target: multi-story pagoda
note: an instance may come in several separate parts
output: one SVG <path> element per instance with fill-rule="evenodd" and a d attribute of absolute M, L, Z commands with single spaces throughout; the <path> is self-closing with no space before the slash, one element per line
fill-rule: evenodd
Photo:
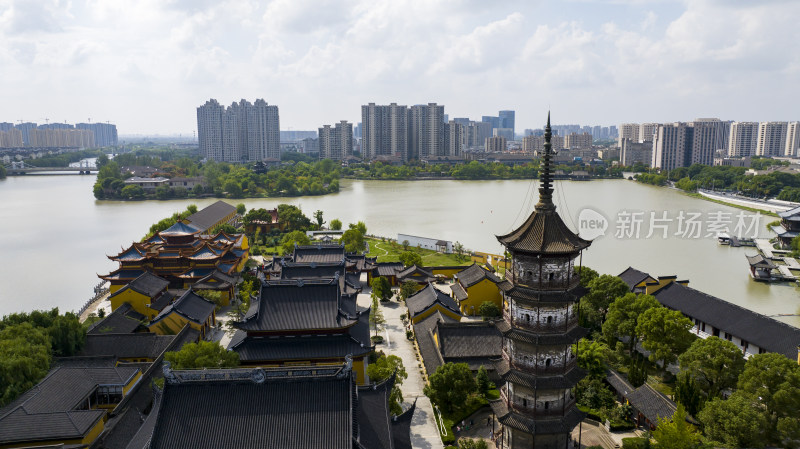
<path fill-rule="evenodd" d="M 495 324 L 503 335 L 501 359 L 495 364 L 497 372 L 505 382 L 501 389 L 501 397 L 491 405 L 502 427 L 502 435 L 497 443 L 499 448 L 569 448 L 571 432 L 584 416 L 576 407 L 573 387 L 586 374 L 576 365 L 577 357 L 570 347 L 588 332 L 578 325 L 578 303 L 579 275 L 575 270 L 574 261 L 591 242 L 583 239 L 571 231 L 556 212 L 552 199 L 553 192 L 551 166 L 552 156 L 550 119 L 548 114 L 539 191 L 540 197 L 533 213 L 519 228 L 508 234 L 496 237 L 511 255 L 512 264 L 500 286 L 504 298 L 503 319 Z"/>

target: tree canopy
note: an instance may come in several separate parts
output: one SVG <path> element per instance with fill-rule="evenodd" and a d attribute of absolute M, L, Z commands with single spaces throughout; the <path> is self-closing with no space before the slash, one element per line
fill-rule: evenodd
<path fill-rule="evenodd" d="M 167 352 L 163 358 L 172 364 L 172 368 L 178 370 L 211 368 L 231 368 L 239 366 L 239 354 L 233 351 L 229 351 L 225 349 L 217 342 L 199 341 L 200 342 L 185 344 L 178 352 Z"/>
<path fill-rule="evenodd" d="M 676 411 L 673 415 L 672 419 L 660 419 L 656 429 L 653 433 L 653 437 L 657 442 L 658 449 L 693 449 L 701 447 L 702 440 L 700 435 L 695 428 L 686 421 L 687 414 L 683 406 L 679 404 Z"/>
<path fill-rule="evenodd" d="M 463 407 L 466 403 L 468 396 L 477 391 L 477 384 L 467 363 L 449 363 L 439 366 L 429 379 L 429 384 L 424 387 L 424 394 L 445 413 L 450 413 Z"/>
<path fill-rule="evenodd" d="M 744 370 L 745 361 L 741 350 L 731 342 L 712 336 L 705 339 L 696 339 L 687 350 L 679 356 L 680 369 L 693 378 L 694 382 L 707 398 L 720 397 L 722 392 L 727 389 L 735 388 L 740 373 Z"/>
<path fill-rule="evenodd" d="M 662 306 L 658 306 L 646 310 L 639 316 L 636 332 L 642 339 L 642 347 L 650 352 L 650 360 L 654 362 L 661 361 L 664 368 L 677 359 L 677 355 L 683 353 L 692 343 L 694 337 L 689 331 L 693 326 L 692 322 L 678 311 L 670 310 Z"/>
<path fill-rule="evenodd" d="M 378 383 L 386 380 L 393 374 L 395 374 L 395 382 L 390 395 L 390 407 L 392 414 L 397 415 L 402 413 L 402 406 L 403 398 L 400 386 L 408 376 L 406 370 L 400 357 L 393 355 L 382 355 L 375 362 L 368 365 L 367 370 L 367 374 L 371 381 Z"/>
<path fill-rule="evenodd" d="M 651 308 L 660 306 L 659 302 L 653 296 L 644 294 L 638 295 L 631 293 L 627 293 L 623 296 L 619 297 L 610 304 L 606 315 L 606 319 L 602 326 L 602 331 L 604 336 L 609 344 L 613 344 L 616 339 L 628 338 L 628 349 L 632 351 L 638 342 L 638 335 L 636 331 L 638 320 L 642 313 Z"/>
<path fill-rule="evenodd" d="M 381 301 L 386 301 L 390 300 L 393 295 L 393 293 L 390 282 L 383 276 L 373 278 L 371 282 L 372 296 L 379 299 Z"/>
<path fill-rule="evenodd" d="M 421 266 L 422 264 L 422 257 L 417 253 L 413 251 L 405 251 L 400 253 L 399 260 L 405 267 L 409 267 L 414 265 Z"/>

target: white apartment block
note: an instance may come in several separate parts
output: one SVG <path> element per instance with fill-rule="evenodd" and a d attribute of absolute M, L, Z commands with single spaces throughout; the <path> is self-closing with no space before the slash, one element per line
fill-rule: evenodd
<path fill-rule="evenodd" d="M 646 166 L 650 166 L 652 162 L 652 156 L 653 142 L 649 141 L 641 142 L 633 142 L 628 139 L 623 139 L 620 154 L 620 163 L 624 166 L 632 166 L 638 163 L 640 163 Z"/>
<path fill-rule="evenodd" d="M 278 106 L 269 106 L 263 99 L 259 99 L 253 104 L 243 100 L 226 108 L 220 105 L 214 98 L 197 108 L 198 140 L 201 154 L 207 159 L 227 162 L 260 161 L 271 158 L 280 160 L 280 131 Z"/>
<path fill-rule="evenodd" d="M 389 105 L 377 105 L 373 102 L 362 106 L 362 139 L 361 144 L 363 156 L 367 159 L 373 159 L 380 155 L 396 156 L 401 157 L 404 162 L 409 159 L 408 137 L 409 133 L 408 122 L 408 110 L 406 106 L 393 103 Z"/>
<path fill-rule="evenodd" d="M 621 148 L 622 139 L 628 139 L 634 142 L 640 142 L 640 136 L 639 134 L 640 130 L 640 125 L 636 123 L 624 123 L 620 125 L 618 139 L 619 145 Z"/>
<path fill-rule="evenodd" d="M 729 131 L 727 122 L 723 122 L 716 118 L 699 118 L 689 124 L 693 129 L 692 133 L 691 150 L 690 158 L 687 162 L 688 165 L 696 164 L 713 165 L 714 158 L 716 150 L 726 148 L 726 135 Z"/>
<path fill-rule="evenodd" d="M 592 134 L 588 133 L 579 134 L 575 133 L 571 133 L 564 138 L 564 147 L 570 149 L 579 149 L 584 150 L 592 148 L 593 140 Z"/>
<path fill-rule="evenodd" d="M 466 147 L 467 139 L 467 127 L 452 120 L 445 125 L 446 130 L 445 137 L 446 137 L 445 148 L 447 153 L 446 156 L 461 156 L 462 150 Z"/>
<path fill-rule="evenodd" d="M 485 151 L 490 153 L 491 152 L 502 152 L 506 151 L 507 145 L 507 141 L 505 137 L 494 136 L 496 137 L 490 137 L 485 140 Z"/>
<path fill-rule="evenodd" d="M 784 155 L 786 147 L 787 126 L 787 122 L 761 122 L 758 127 L 756 155 L 761 156 L 780 156 Z"/>
<path fill-rule="evenodd" d="M 653 141 L 653 136 L 659 124 L 657 123 L 643 123 L 639 125 L 639 131 L 638 138 L 637 142 Z"/>
<path fill-rule="evenodd" d="M 794 121 L 787 124 L 786 144 L 784 154 L 786 156 L 795 157 L 800 156 L 800 122 Z"/>
<path fill-rule="evenodd" d="M 409 115 L 409 159 L 415 159 L 426 158 L 430 156 L 444 156 L 448 152 L 445 148 L 444 121 L 444 107 L 435 103 L 430 103 L 426 105 L 415 105 L 410 108 Z"/>
<path fill-rule="evenodd" d="M 670 124 L 659 125 L 654 135 L 651 166 L 663 170 L 672 170 L 678 167 L 686 166 L 687 158 L 687 145 L 691 145 L 691 128 L 685 123 L 674 123 Z"/>
<path fill-rule="evenodd" d="M 733 122 L 730 126 L 730 131 L 728 143 L 728 156 L 733 157 L 744 157 L 756 155 L 757 141 L 759 123 L 755 122 Z"/>
<path fill-rule="evenodd" d="M 352 124 L 342 120 L 333 127 L 326 125 L 318 129 L 318 135 L 319 155 L 320 159 L 330 159 L 340 161 L 353 154 L 353 129 Z"/>

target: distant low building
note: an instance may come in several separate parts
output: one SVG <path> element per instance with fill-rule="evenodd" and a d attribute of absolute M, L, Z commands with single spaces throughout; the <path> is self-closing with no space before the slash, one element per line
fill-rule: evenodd
<path fill-rule="evenodd" d="M 135 185 L 140 187 L 146 192 L 153 192 L 158 187 L 165 185 L 169 185 L 169 178 L 159 177 L 150 178 L 136 177 L 137 176 L 126 179 L 122 182 L 126 185 Z"/>
<path fill-rule="evenodd" d="M 398 234 L 397 241 L 399 243 L 408 242 L 409 247 L 427 249 L 441 252 L 449 254 L 453 252 L 453 242 L 444 240 L 403 234 Z"/>

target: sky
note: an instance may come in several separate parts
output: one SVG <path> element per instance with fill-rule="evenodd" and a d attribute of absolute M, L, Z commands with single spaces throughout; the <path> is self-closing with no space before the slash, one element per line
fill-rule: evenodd
<path fill-rule="evenodd" d="M 744 121 L 799 120 L 800 40 L 800 0 L 589 1 L 383 0 L 284 0 L 262 1 L 189 0 L 0 0 L 0 78 L 4 84 L 0 98 L 0 121 L 112 122 L 122 135 L 191 134 L 196 131 L 196 108 L 212 97 L 223 104 L 260 98 L 279 106 L 281 129 L 307 130 L 344 120 L 360 122 L 360 106 L 369 102 L 413 105 L 432 102 L 444 104 L 448 116 L 477 118 L 507 109 L 516 110 L 516 131 L 543 126 L 549 108 L 554 124 L 615 125 L 625 122 L 673 122 L 705 117 Z"/>

